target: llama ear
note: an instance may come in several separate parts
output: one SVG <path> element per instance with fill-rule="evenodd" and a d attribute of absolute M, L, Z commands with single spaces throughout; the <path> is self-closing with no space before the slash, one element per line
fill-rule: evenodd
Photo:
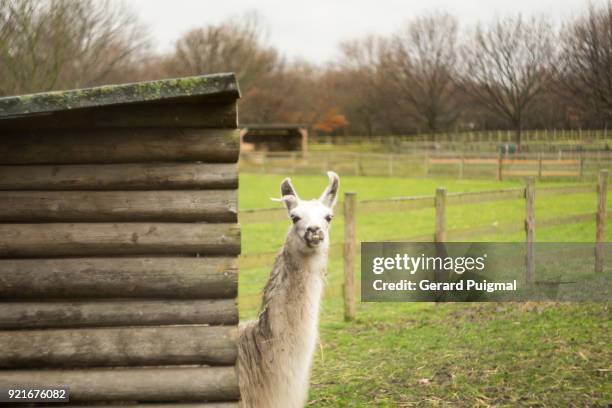
<path fill-rule="evenodd" d="M 339 186 L 339 177 L 336 173 L 332 171 L 328 171 L 327 173 L 329 180 L 329 184 L 328 186 L 319 199 L 323 204 L 332 209 L 336 203 Z"/>
<path fill-rule="evenodd" d="M 294 196 L 297 200 L 298 196 L 291 182 L 290 178 L 286 178 L 282 181 L 281 186 L 281 195 L 284 199 L 285 196 Z"/>
<path fill-rule="evenodd" d="M 297 206 L 297 199 L 295 196 L 291 195 L 286 195 L 279 199 L 277 198 L 269 198 L 273 201 L 279 202 L 283 202 L 288 210 L 290 211 L 291 210 Z"/>

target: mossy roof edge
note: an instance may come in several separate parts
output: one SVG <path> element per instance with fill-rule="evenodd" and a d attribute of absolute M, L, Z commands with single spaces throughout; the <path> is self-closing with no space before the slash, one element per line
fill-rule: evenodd
<path fill-rule="evenodd" d="M 151 81 L 116 85 L 109 85 L 96 87 L 62 91 L 56 91 L 0 98 L 0 119 L 39 113 L 48 113 L 75 109 L 90 108 L 114 105 L 159 101 L 167 99 L 181 99 L 193 97 L 202 97 L 218 95 L 226 95 L 235 99 L 240 98 L 240 92 L 234 73 L 229 73 L 216 74 Z"/>

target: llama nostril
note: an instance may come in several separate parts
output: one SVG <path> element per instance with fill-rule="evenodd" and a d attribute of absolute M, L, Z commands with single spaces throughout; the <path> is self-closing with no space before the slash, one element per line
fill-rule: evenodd
<path fill-rule="evenodd" d="M 306 228 L 306 232 L 304 236 L 304 238 L 307 242 L 308 246 L 317 245 L 324 240 L 324 237 L 323 232 L 321 228 L 317 226 L 310 226 Z"/>

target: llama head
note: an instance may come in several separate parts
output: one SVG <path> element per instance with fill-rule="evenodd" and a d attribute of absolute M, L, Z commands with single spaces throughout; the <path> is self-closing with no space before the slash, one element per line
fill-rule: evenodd
<path fill-rule="evenodd" d="M 308 200 L 304 200 L 300 199 L 293 186 L 290 179 L 286 178 L 281 184 L 281 200 L 285 205 L 288 211 L 288 214 L 293 224 L 289 234 L 294 234 L 298 238 L 297 242 L 307 251 L 313 251 L 328 245 L 329 241 L 329 231 L 333 215 L 333 209 L 337 199 L 339 184 L 339 176 L 330 170 L 327 174 L 329 179 L 329 184 L 318 199 Z"/>

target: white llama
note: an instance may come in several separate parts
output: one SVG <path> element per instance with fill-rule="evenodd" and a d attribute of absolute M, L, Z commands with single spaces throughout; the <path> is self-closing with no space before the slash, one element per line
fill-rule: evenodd
<path fill-rule="evenodd" d="M 318 337 L 318 323 L 320 302 L 327 265 L 330 224 L 339 186 L 339 179 L 336 173 L 328 171 L 329 185 L 319 199 L 306 201 L 299 198 L 288 178 L 281 183 L 281 200 L 285 205 L 293 224 L 289 229 L 284 245 L 277 257 L 269 279 L 264 289 L 262 306 L 258 318 L 240 326 L 238 367 L 240 388 L 242 396 L 241 407 L 256 408 L 294 408 L 303 407 L 307 401 L 310 366 Z"/>

